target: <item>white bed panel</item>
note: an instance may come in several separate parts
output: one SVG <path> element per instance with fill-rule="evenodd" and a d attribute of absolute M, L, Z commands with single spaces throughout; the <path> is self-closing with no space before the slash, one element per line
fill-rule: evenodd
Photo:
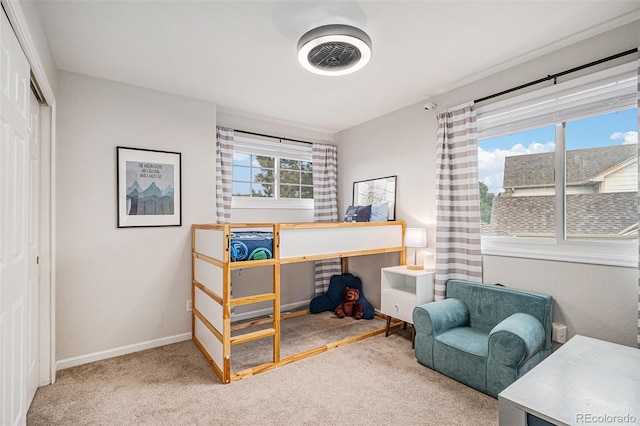
<path fill-rule="evenodd" d="M 203 346 L 220 370 L 223 370 L 223 345 L 199 319 L 200 318 L 195 317 L 195 335 L 198 340 Z"/>
<path fill-rule="evenodd" d="M 222 261 L 223 259 L 225 245 L 224 244 L 224 233 L 222 230 L 202 229 L 196 229 L 195 234 L 195 252 L 205 255 L 214 259 Z"/>
<path fill-rule="evenodd" d="M 280 258 L 283 259 L 337 253 L 353 252 L 398 247 L 402 247 L 402 224 L 397 225 L 369 226 L 326 228 L 304 228 L 280 229 Z"/>
<path fill-rule="evenodd" d="M 223 270 L 219 267 L 200 259 L 195 259 L 194 274 L 196 281 L 202 284 L 217 295 L 221 297 L 223 296 L 222 290 L 223 286 Z"/>
<path fill-rule="evenodd" d="M 222 334 L 223 329 L 223 313 L 222 306 L 198 288 L 194 287 L 195 299 L 194 307 Z"/>

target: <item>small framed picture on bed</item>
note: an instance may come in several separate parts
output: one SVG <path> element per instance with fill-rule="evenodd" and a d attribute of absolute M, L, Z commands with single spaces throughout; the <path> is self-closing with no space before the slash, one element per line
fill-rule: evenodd
<path fill-rule="evenodd" d="M 118 146 L 116 150 L 117 174 L 117 228 L 132 227 L 181 226 L 181 153 L 122 147 Z"/>

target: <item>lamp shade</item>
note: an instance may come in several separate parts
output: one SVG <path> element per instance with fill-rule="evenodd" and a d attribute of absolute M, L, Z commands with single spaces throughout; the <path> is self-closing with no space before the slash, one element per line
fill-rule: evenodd
<path fill-rule="evenodd" d="M 427 248 L 427 229 L 423 228 L 407 228 L 405 232 L 404 243 L 405 247 L 416 248 Z"/>

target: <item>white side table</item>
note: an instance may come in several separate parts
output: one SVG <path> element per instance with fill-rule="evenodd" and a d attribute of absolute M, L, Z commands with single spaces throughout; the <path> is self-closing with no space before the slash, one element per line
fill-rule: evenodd
<path fill-rule="evenodd" d="M 499 425 L 504 426 L 527 425 L 527 412 L 553 425 L 606 424 L 637 424 L 640 420 L 640 352 L 637 348 L 620 345 L 579 335 L 576 335 L 532 369 L 498 394 L 499 416 Z"/>
<path fill-rule="evenodd" d="M 434 300 L 434 272 L 425 270 L 411 270 L 402 265 L 381 269 L 381 313 L 387 316 L 386 331 L 385 336 L 389 335 L 390 324 L 392 318 L 400 319 L 406 323 L 413 324 L 412 315 L 413 309 L 417 306 Z"/>

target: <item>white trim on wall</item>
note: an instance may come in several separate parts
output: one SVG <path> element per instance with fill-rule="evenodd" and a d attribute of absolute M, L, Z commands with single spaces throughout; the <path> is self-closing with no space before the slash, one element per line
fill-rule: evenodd
<path fill-rule="evenodd" d="M 568 240 L 558 244 L 554 238 L 523 238 L 501 237 L 482 237 L 482 254 L 487 255 L 567 262 L 637 268 L 637 240 L 625 241 L 576 241 Z"/>
<path fill-rule="evenodd" d="M 61 370 L 85 364 L 110 358 L 129 354 L 145 350 L 190 340 L 192 339 L 192 333 L 190 332 L 138 343 L 117 348 L 101 351 L 79 356 L 61 360 L 57 362 L 57 369 Z"/>

